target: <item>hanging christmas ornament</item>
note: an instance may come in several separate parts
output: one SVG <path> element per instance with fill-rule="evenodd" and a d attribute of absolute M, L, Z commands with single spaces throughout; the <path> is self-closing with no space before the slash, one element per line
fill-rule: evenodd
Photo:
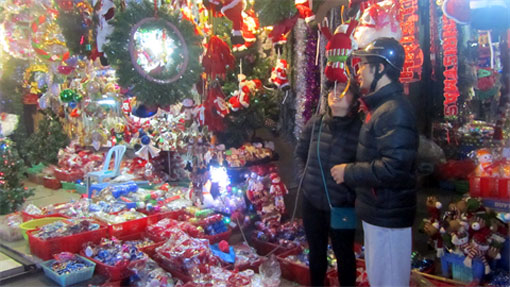
<path fill-rule="evenodd" d="M 209 78 L 214 79 L 218 76 L 225 79 L 226 74 L 227 70 L 234 69 L 235 59 L 226 43 L 218 37 L 213 35 L 209 40 L 207 44 L 207 50 L 202 60 L 202 64 L 204 68 L 204 72 L 208 75 Z"/>
<path fill-rule="evenodd" d="M 35 94 L 39 94 L 44 93 L 47 91 L 49 80 L 48 71 L 48 67 L 45 65 L 34 64 L 29 66 L 25 71 L 23 77 L 23 86 L 28 89 L 29 89 L 30 93 Z"/>
<path fill-rule="evenodd" d="M 355 28 L 354 36 L 359 48 L 363 49 L 370 43 L 376 39 L 382 37 L 390 37 L 400 41 L 402 33 L 398 20 L 398 5 L 392 0 L 384 0 L 371 5 L 363 11 L 359 21 L 359 25 Z"/>
<path fill-rule="evenodd" d="M 73 1 L 69 0 L 57 0 L 56 2 L 59 8 L 65 11 L 71 11 L 73 8 Z"/>
<path fill-rule="evenodd" d="M 66 89 L 60 92 L 60 98 L 62 102 L 67 103 L 73 101 L 74 99 L 77 95 L 75 91 L 71 89 Z"/>
<path fill-rule="evenodd" d="M 296 23 L 298 18 L 298 14 L 288 19 L 282 21 L 273 26 L 271 31 L 268 36 L 271 40 L 275 49 L 276 53 L 280 55 L 283 53 L 283 46 L 287 41 L 287 36 L 290 32 Z"/>
<path fill-rule="evenodd" d="M 237 111 L 243 108 L 248 108 L 250 105 L 250 98 L 254 96 L 257 92 L 261 90 L 262 86 L 261 81 L 257 79 L 251 80 L 247 80 L 245 74 L 238 74 L 239 85 L 239 89 L 235 91 L 233 96 L 229 100 L 229 104 L 232 111 Z"/>
<path fill-rule="evenodd" d="M 295 4 L 297 11 L 298 9 L 299 17 L 303 19 L 304 19 L 307 24 L 315 20 L 315 15 L 312 10 L 311 4 L 312 0 L 295 0 Z"/>
<path fill-rule="evenodd" d="M 32 35 L 32 46 L 35 52 L 40 58 L 53 62 L 61 62 L 66 60 L 69 58 L 70 54 L 65 43 L 65 39 L 61 33 L 60 29 L 55 20 L 58 14 L 58 12 L 54 10 L 49 10 L 48 17 L 44 15 L 39 16 L 31 25 Z"/>
<path fill-rule="evenodd" d="M 358 48 L 351 35 L 358 22 L 353 19 L 348 25 L 344 24 L 337 27 L 333 36 L 329 30 L 327 17 L 320 26 L 320 29 L 328 42 L 325 49 L 326 49 L 327 64 L 325 70 L 325 74 L 329 81 L 333 82 L 346 83 L 348 80 L 349 76 L 346 70 L 346 62 L 352 51 L 352 50 Z"/>
<path fill-rule="evenodd" d="M 142 146 L 135 154 L 136 156 L 148 161 L 151 158 L 157 157 L 160 153 L 160 149 L 156 148 L 152 143 L 151 139 L 148 135 L 144 134 L 142 134 L 140 138 L 140 139 Z"/>
<path fill-rule="evenodd" d="M 242 46 L 237 46 L 237 50 L 240 51 L 246 50 L 256 42 L 260 27 L 259 22 L 257 16 L 253 10 L 254 9 L 249 9 L 251 10 L 243 11 L 242 14 L 243 19 L 242 34 L 245 42 Z"/>
<path fill-rule="evenodd" d="M 115 68 L 119 85 L 125 87 L 132 87 L 132 92 L 137 98 L 138 102 L 153 106 L 166 106 L 176 103 L 190 94 L 190 87 L 195 83 L 201 71 L 198 59 L 201 49 L 199 38 L 193 32 L 194 26 L 188 21 L 179 19 L 179 14 L 157 13 L 151 3 L 144 1 L 139 4 L 131 2 L 124 11 L 115 14 L 115 20 L 112 24 L 115 28 L 112 34 L 108 37 L 109 41 L 103 47 L 110 63 Z"/>
<path fill-rule="evenodd" d="M 244 8 L 244 4 L 243 0 L 222 0 L 221 7 L 221 13 L 228 19 L 232 22 L 231 43 L 234 50 L 238 50 L 238 48 L 244 44 L 244 41 L 242 33 L 243 21 L 242 12 Z M 215 1 L 211 0 L 211 2 L 218 2 L 218 0 Z"/>
<path fill-rule="evenodd" d="M 271 76 L 270 81 L 273 87 L 286 91 L 286 90 L 290 89 L 290 87 L 287 74 L 287 61 L 284 59 L 278 59 L 277 62 L 276 66 L 272 68 Z"/>

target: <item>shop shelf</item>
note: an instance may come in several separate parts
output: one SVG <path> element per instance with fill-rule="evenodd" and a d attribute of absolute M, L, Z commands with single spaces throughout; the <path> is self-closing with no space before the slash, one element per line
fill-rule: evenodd
<path fill-rule="evenodd" d="M 82 260 L 86 261 L 92 265 L 92 266 L 84 268 L 78 271 L 73 272 L 66 274 L 59 275 L 59 274 L 53 271 L 51 267 L 55 260 L 53 259 L 41 263 L 41 266 L 46 276 L 56 282 L 61 286 L 67 286 L 71 285 L 91 279 L 93 275 L 95 268 L 96 264 L 90 260 L 81 256 L 75 255 Z"/>
<path fill-rule="evenodd" d="M 80 233 L 72 235 L 53 238 L 45 240 L 33 235 L 37 230 L 33 230 L 27 231 L 31 253 L 44 260 L 48 260 L 52 258 L 52 255 L 58 253 L 66 251 L 73 253 L 78 253 L 82 248 L 84 243 L 90 242 L 99 243 L 102 238 L 107 237 L 108 231 L 108 227 L 99 222 L 100 226 L 99 229 Z"/>

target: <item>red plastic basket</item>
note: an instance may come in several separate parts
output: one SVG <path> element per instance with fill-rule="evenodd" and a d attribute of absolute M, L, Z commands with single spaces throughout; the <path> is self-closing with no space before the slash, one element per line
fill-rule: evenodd
<path fill-rule="evenodd" d="M 53 177 L 43 177 L 43 186 L 50 189 L 59 189 L 62 187 L 61 182 L 57 179 Z"/>
<path fill-rule="evenodd" d="M 83 248 L 83 244 L 88 242 L 99 243 L 102 237 L 107 237 L 108 232 L 108 228 L 101 223 L 100 223 L 100 228 L 96 230 L 84 232 L 72 235 L 48 239 L 44 240 L 32 235 L 39 229 L 27 231 L 31 253 L 44 260 L 48 260 L 53 258 L 51 255 L 65 251 L 73 253 L 78 253 Z"/>
<path fill-rule="evenodd" d="M 289 280 L 297 283 L 304 286 L 310 286 L 310 276 L 309 267 L 301 264 L 296 263 L 287 259 L 288 256 L 300 254 L 301 250 L 300 248 L 296 248 L 280 254 L 277 258 L 280 264 L 281 271 L 282 277 Z M 328 287 L 328 281 L 326 276 L 324 285 Z"/>
<path fill-rule="evenodd" d="M 113 266 L 107 265 L 93 258 L 86 256 L 82 250 L 79 255 L 81 255 L 92 261 L 97 264 L 96 265 L 96 272 L 110 279 L 110 281 L 118 281 L 126 278 L 132 275 L 133 273 L 132 271 L 128 269 L 128 265 L 117 266 Z M 136 261 L 133 261 L 129 263 L 136 263 Z"/>
<path fill-rule="evenodd" d="M 60 181 L 70 182 L 74 182 L 80 179 L 83 179 L 85 173 L 81 170 L 75 170 L 69 171 L 56 168 L 55 168 L 53 173 L 56 179 Z"/>
<path fill-rule="evenodd" d="M 144 247 L 138 249 L 151 257 L 155 254 L 155 249 L 165 243 L 165 241 L 160 241 L 159 242 L 155 242 L 151 245 Z M 148 238 L 152 240 L 147 234 L 143 233 L 135 233 L 137 234 L 132 234 L 119 237 L 118 239 L 124 241 L 139 240 L 144 238 Z"/>
<path fill-rule="evenodd" d="M 508 178 L 500 178 L 498 182 L 498 196 L 500 199 L 509 200 L 510 200 L 510 179 Z"/>
<path fill-rule="evenodd" d="M 255 235 L 250 236 L 250 245 L 256 249 L 258 254 L 264 256 L 276 249 L 277 250 L 273 252 L 273 254 L 278 255 L 289 251 L 295 249 L 293 248 L 290 249 L 285 247 L 280 246 L 277 244 L 257 239 Z"/>
<path fill-rule="evenodd" d="M 99 218 L 98 220 L 102 222 L 108 226 L 108 232 L 109 236 L 113 236 L 118 237 L 144 232 L 147 226 L 156 223 L 158 220 L 158 215 L 151 215 L 146 217 L 119 223 L 112 224 L 102 221 Z M 117 214 L 117 212 L 111 214 Z"/>

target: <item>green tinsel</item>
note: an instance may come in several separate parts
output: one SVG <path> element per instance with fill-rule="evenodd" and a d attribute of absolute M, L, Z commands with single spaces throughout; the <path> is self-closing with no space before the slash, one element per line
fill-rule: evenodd
<path fill-rule="evenodd" d="M 257 0 L 254 4 L 254 9 L 257 14 L 259 18 L 259 22 L 261 27 L 267 26 L 271 26 L 281 21 L 289 18 L 293 16 L 297 13 L 297 9 L 295 7 L 294 0 Z"/>
<path fill-rule="evenodd" d="M 185 72 L 178 81 L 168 84 L 160 84 L 146 79 L 137 72 L 132 64 L 129 49 L 130 36 L 131 28 L 143 19 L 153 17 L 154 13 L 153 5 L 145 1 L 140 5 L 132 2 L 125 11 L 117 14 L 112 22 L 115 31 L 110 35 L 108 43 L 104 45 L 104 50 L 111 65 L 116 69 L 116 73 L 119 79 L 119 84 L 124 87 L 133 87 L 133 92 L 136 96 L 137 100 L 148 105 L 168 106 L 174 104 L 187 97 L 191 97 L 191 88 L 197 81 L 202 69 L 198 59 L 202 51 L 201 40 L 194 32 L 194 27 L 189 21 L 179 18 L 179 14 L 167 14 L 159 11 L 158 15 L 159 19 L 168 21 L 175 25 L 182 35 L 186 43 L 189 57 L 188 65 Z"/>

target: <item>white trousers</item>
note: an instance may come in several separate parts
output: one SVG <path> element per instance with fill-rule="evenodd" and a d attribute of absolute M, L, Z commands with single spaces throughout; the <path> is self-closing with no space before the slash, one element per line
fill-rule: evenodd
<path fill-rule="evenodd" d="M 409 286 L 411 266 L 412 234 L 411 227 L 405 228 L 388 228 L 376 226 L 363 221 L 366 269 L 369 281 L 371 287 L 396 287 Z"/>

